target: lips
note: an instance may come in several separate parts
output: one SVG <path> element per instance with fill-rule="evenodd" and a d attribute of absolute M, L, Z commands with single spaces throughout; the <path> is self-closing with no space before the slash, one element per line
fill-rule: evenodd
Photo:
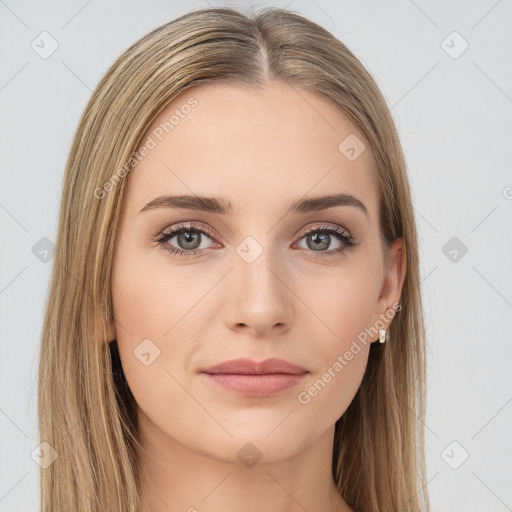
<path fill-rule="evenodd" d="M 309 372 L 304 368 L 281 359 L 272 358 L 261 362 L 245 359 L 227 361 L 205 369 L 201 372 L 210 383 L 225 390 L 236 393 L 245 397 L 260 398 L 274 395 L 296 386 Z"/>
<path fill-rule="evenodd" d="M 305 369 L 282 359 L 271 358 L 261 362 L 257 362 L 249 359 L 239 359 L 227 361 L 202 370 L 203 373 L 216 374 L 234 374 L 251 375 L 274 374 L 284 374 L 299 375 L 309 372 Z"/>

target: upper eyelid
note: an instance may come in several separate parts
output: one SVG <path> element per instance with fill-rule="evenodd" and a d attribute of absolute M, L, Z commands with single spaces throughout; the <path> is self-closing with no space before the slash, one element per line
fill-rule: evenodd
<path fill-rule="evenodd" d="M 331 230 L 336 231 L 340 230 L 344 232 L 347 236 L 351 237 L 352 235 L 350 231 L 346 228 L 342 226 L 338 226 L 330 223 L 324 223 L 324 225 L 320 226 L 313 226 L 302 231 L 302 237 L 310 232 L 312 232 L 326 230 Z"/>
<path fill-rule="evenodd" d="M 198 231 L 206 235 L 210 238 L 216 236 L 211 229 L 206 228 L 197 226 L 190 223 L 185 222 L 177 224 L 179 225 L 175 226 L 170 226 L 165 228 L 157 234 L 157 238 L 164 235 L 168 234 L 174 237 L 177 232 L 189 230 L 193 230 Z"/>

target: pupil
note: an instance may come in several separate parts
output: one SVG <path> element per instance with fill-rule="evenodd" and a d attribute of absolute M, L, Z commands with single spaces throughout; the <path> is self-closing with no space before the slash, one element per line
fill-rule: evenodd
<path fill-rule="evenodd" d="M 314 249 L 312 250 L 324 249 L 328 248 L 329 244 L 329 236 L 330 235 L 326 234 L 317 233 L 311 236 L 314 240 L 311 246 L 310 243 L 310 238 L 309 236 L 308 239 L 308 244 L 309 248 Z"/>
<path fill-rule="evenodd" d="M 193 249 L 197 248 L 200 244 L 199 239 L 200 241 L 199 233 L 187 232 L 183 232 L 178 238 L 180 245 L 184 245 L 186 249 Z"/>

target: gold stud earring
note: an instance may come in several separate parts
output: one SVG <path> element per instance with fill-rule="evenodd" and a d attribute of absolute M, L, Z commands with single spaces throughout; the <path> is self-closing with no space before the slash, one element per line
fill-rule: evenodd
<path fill-rule="evenodd" d="M 383 329 L 379 329 L 379 342 L 382 343 L 386 342 L 387 338 L 387 331 Z"/>

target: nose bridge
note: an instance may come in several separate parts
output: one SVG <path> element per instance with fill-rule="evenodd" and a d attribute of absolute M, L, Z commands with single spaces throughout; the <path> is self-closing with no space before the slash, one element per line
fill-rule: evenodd
<path fill-rule="evenodd" d="M 273 289 L 277 287 L 279 281 L 275 275 L 279 273 L 278 266 L 279 268 L 278 259 L 274 250 L 269 247 L 262 248 L 257 253 L 257 247 L 252 246 L 250 242 L 245 242 L 245 248 L 243 243 L 237 250 L 237 257 L 235 261 L 235 270 L 243 289 L 255 297 L 266 295 L 270 293 L 273 297 Z M 249 245 L 249 251 L 245 253 L 242 251 Z"/>

